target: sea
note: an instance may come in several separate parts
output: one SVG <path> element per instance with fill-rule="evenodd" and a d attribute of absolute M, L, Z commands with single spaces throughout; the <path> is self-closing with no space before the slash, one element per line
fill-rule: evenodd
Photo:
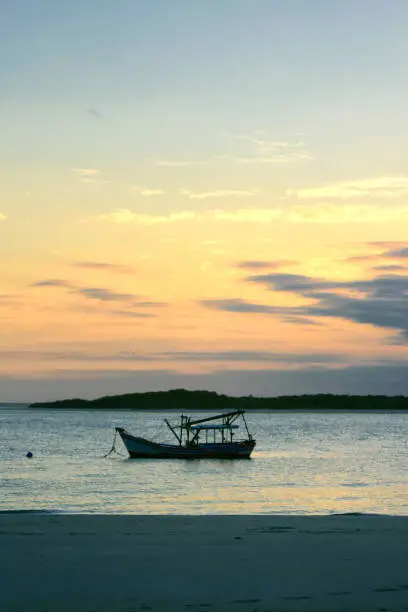
<path fill-rule="evenodd" d="M 250 460 L 129 460 L 121 441 L 117 439 L 113 450 L 114 426 L 123 426 L 132 433 L 160 441 L 170 441 L 171 435 L 163 423 L 164 418 L 177 419 L 178 415 L 160 411 L 30 409 L 22 405 L 0 404 L 0 511 L 21 511 L 80 514 L 133 514 L 170 515 L 237 514 L 248 515 L 279 514 L 316 515 L 354 513 L 408 515 L 408 412 L 260 411 L 247 413 L 248 424 L 257 444 Z M 209 414 L 196 412 L 197 418 Z"/>

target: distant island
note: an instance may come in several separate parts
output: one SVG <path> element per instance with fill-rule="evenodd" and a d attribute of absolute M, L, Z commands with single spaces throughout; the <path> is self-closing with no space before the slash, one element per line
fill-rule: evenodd
<path fill-rule="evenodd" d="M 271 397 L 243 396 L 234 397 L 217 393 L 213 391 L 191 391 L 183 389 L 175 389 L 167 391 L 148 392 L 106 396 L 94 400 L 76 399 L 68 399 L 49 402 L 39 402 L 31 404 L 29 408 L 88 409 L 165 410 L 174 411 L 210 410 L 217 411 L 242 409 L 247 410 L 263 409 L 268 410 L 343 410 L 347 409 L 362 410 L 408 410 L 408 397 L 402 396 L 317 394 L 313 395 L 300 395 Z"/>

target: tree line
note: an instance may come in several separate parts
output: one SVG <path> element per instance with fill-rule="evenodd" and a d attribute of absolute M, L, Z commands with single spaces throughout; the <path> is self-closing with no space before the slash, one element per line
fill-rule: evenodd
<path fill-rule="evenodd" d="M 235 397 L 204 390 L 198 391 L 192 391 L 184 389 L 174 389 L 167 391 L 145 392 L 106 396 L 91 400 L 74 398 L 49 402 L 39 402 L 31 404 L 32 408 L 106 409 L 165 410 L 189 411 L 194 410 L 211 410 L 215 411 L 244 409 L 245 410 L 261 409 L 272 410 L 280 409 L 285 410 L 308 410 L 319 409 L 326 410 L 333 409 L 342 410 L 346 409 L 363 410 L 393 410 L 408 409 L 408 396 L 326 394 L 278 396 L 274 397 L 242 396 Z"/>

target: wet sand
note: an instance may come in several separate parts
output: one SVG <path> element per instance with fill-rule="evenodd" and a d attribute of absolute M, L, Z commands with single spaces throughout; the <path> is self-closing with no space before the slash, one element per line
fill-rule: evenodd
<path fill-rule="evenodd" d="M 153 516 L 47 515 L 0 513 L 0 611 L 5 612 L 126 612 L 142 610 L 160 611 L 258 612 L 319 611 L 408 611 L 408 517 L 354 516 L 297 517 L 293 516 Z"/>

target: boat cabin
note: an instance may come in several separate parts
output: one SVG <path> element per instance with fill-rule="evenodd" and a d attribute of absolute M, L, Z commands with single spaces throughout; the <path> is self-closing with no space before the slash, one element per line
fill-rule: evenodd
<path fill-rule="evenodd" d="M 234 434 L 233 429 L 239 429 L 239 425 L 212 424 L 203 424 L 201 425 L 194 425 L 191 427 L 191 431 L 196 433 L 194 437 L 197 437 L 197 441 L 202 432 L 205 432 L 205 443 L 209 442 L 209 433 L 211 438 L 210 442 L 216 443 L 217 441 L 221 441 L 223 443 L 232 443 Z M 219 432 L 220 436 L 217 436 L 217 432 Z"/>
<path fill-rule="evenodd" d="M 248 437 L 248 441 L 252 439 L 247 426 L 244 415 L 244 411 L 240 410 L 230 413 L 226 413 L 211 417 L 193 420 L 188 416 L 181 415 L 180 425 L 175 426 L 171 425 L 166 418 L 165 420 L 166 424 L 178 440 L 179 444 L 188 447 L 193 447 L 205 444 L 230 444 L 237 441 L 233 439 L 236 430 L 240 427 L 235 422 L 238 418 L 242 418 Z M 211 421 L 221 421 L 221 423 L 215 423 Z"/>

